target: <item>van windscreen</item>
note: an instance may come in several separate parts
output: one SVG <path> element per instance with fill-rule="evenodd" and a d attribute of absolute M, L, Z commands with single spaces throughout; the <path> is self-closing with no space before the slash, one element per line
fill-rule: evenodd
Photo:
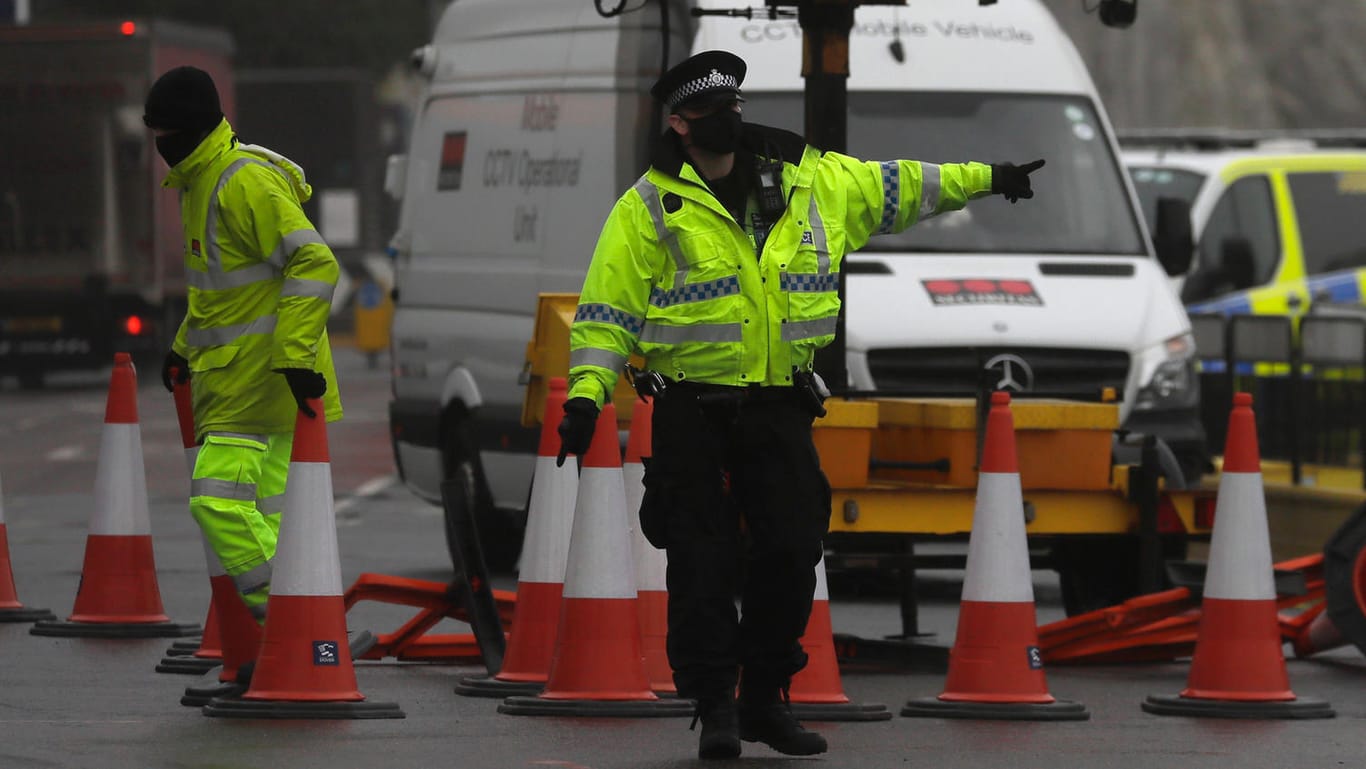
<path fill-rule="evenodd" d="M 882 252 L 985 253 L 1065 253 L 1107 255 L 1147 255 L 1115 158 L 1091 103 L 1083 97 L 980 93 L 868 92 L 848 93 L 848 154 L 866 160 L 910 159 L 936 163 L 976 161 L 1025 163 L 1041 157 L 1048 163 L 1031 177 L 1035 198 L 1013 205 L 998 196 L 973 202 L 967 209 L 930 218 L 900 234 L 874 237 L 863 250 Z M 744 120 L 802 132 L 804 96 L 799 93 L 745 92 Z"/>

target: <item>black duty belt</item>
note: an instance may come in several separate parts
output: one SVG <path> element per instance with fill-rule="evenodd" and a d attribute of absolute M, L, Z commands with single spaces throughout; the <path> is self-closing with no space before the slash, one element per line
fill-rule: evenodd
<path fill-rule="evenodd" d="M 752 385 L 746 386 L 735 386 L 679 381 L 668 383 L 668 396 L 678 395 L 695 399 L 703 405 L 736 405 L 746 403 L 784 401 L 790 401 L 796 396 L 793 387 Z"/>

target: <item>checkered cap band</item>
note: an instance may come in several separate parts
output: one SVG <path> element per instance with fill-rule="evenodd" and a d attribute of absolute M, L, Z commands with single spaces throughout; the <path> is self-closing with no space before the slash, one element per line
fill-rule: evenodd
<path fill-rule="evenodd" d="M 697 95 L 714 90 L 728 90 L 738 93 L 739 81 L 735 76 L 721 73 L 716 69 L 712 69 L 708 74 L 685 83 L 670 94 L 667 102 L 671 108 Z"/>

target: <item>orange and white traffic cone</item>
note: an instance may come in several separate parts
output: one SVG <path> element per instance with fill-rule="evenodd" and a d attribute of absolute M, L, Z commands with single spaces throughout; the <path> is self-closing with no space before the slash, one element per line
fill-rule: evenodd
<path fill-rule="evenodd" d="M 789 694 L 793 714 L 800 720 L 823 721 L 877 721 L 890 719 L 892 715 L 884 704 L 861 704 L 852 702 L 843 691 L 834 645 L 825 563 L 823 557 L 815 569 L 817 578 L 812 607 L 805 632 L 800 643 L 808 658 L 807 665 L 792 678 Z"/>
<path fill-rule="evenodd" d="M 1326 702 L 1299 698 L 1290 689 L 1282 648 L 1257 435 L 1251 394 L 1236 392 L 1229 421 L 1195 650 L 1186 688 L 1177 695 L 1149 695 L 1142 704 L 1143 710 L 1155 714 L 1239 718 L 1327 718 L 1335 714 Z"/>
<path fill-rule="evenodd" d="M 348 647 L 324 409 L 321 398 L 307 401 L 316 416 L 298 413 L 285 494 L 284 507 L 261 646 L 250 685 L 241 698 L 215 698 L 202 708 L 205 715 L 236 718 L 365 719 L 405 717 L 397 704 L 366 702 L 359 691 Z"/>
<path fill-rule="evenodd" d="M 181 637 L 200 633 L 199 624 L 171 622 L 164 612 L 155 568 L 136 396 L 136 374 L 129 354 L 116 352 L 108 397 L 96 472 L 94 510 L 90 522 L 81 577 L 72 615 L 65 621 L 38 622 L 30 631 L 33 635 L 130 638 L 143 637 Z"/>
<path fill-rule="evenodd" d="M 0 622 L 31 622 L 56 619 L 50 610 L 45 609 L 26 607 L 19 601 L 13 578 L 6 524 L 4 514 L 3 488 L 0 486 Z"/>
<path fill-rule="evenodd" d="M 1013 423 L 1008 392 L 993 392 L 987 420 L 955 642 L 951 651 L 945 689 L 938 697 L 910 700 L 901 712 L 902 716 L 953 718 L 1021 720 L 1084 720 L 1090 717 L 1083 704 L 1055 699 L 1048 691 L 1039 646 Z"/>
<path fill-rule="evenodd" d="M 160 673 L 201 674 L 222 664 L 222 652 L 219 639 L 219 626 L 212 599 L 204 623 L 203 635 L 197 640 L 174 641 L 167 649 L 163 658 L 155 669 Z M 187 468 L 192 478 L 199 447 L 196 439 L 189 381 L 175 381 L 173 388 L 173 395 Z M 229 579 L 205 538 L 204 547 L 208 572 L 212 589 L 215 577 Z M 173 382 L 178 373 L 174 368 L 171 373 Z"/>
<path fill-rule="evenodd" d="M 639 513 L 644 494 L 644 460 L 652 455 L 652 428 L 653 400 L 639 398 L 634 403 L 623 468 L 628 521 L 632 532 L 632 546 L 637 584 L 637 604 L 640 620 L 645 671 L 653 691 L 663 694 L 677 694 L 666 649 L 668 600 L 667 585 L 667 556 L 664 550 L 656 548 L 647 541 L 640 526 Z"/>
<path fill-rule="evenodd" d="M 531 492 L 512 627 L 500 671 L 493 676 L 470 676 L 462 679 L 455 688 L 456 693 L 468 696 L 504 697 L 514 694 L 534 694 L 545 688 L 554 651 L 579 478 L 574 465 L 556 466 L 559 445 L 558 426 L 563 416 L 567 390 L 566 378 L 554 377 L 549 383 Z"/>
<path fill-rule="evenodd" d="M 660 699 L 652 691 L 644 669 L 635 582 L 615 408 L 609 400 L 601 410 L 592 442 L 582 462 L 555 649 L 545 690 L 536 696 L 511 696 L 498 707 L 500 713 L 519 715 L 561 715 L 623 717 L 675 716 L 692 715 L 694 708 L 690 700 Z"/>

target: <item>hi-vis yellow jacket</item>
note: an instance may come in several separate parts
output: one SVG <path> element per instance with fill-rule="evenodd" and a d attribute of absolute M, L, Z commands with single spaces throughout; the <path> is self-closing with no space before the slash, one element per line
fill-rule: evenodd
<path fill-rule="evenodd" d="M 799 135 L 747 123 L 741 145 L 746 151 L 782 162 L 782 187 L 787 206 L 756 253 L 752 198 L 743 224 L 729 215 L 686 159 L 677 136 L 669 132 L 660 143 L 647 173 L 617 201 L 602 231 L 585 280 L 571 333 L 569 397 L 588 397 L 601 406 L 630 354 L 639 349 L 648 367 L 670 379 L 725 385 L 791 386 L 793 369 L 811 370 L 815 351 L 833 341 L 839 307 L 838 280 L 844 254 L 861 248 L 873 234 L 899 232 L 932 215 L 962 208 L 969 200 L 991 193 L 991 167 L 978 163 L 936 165 L 909 160 L 873 162 L 808 147 Z"/>
<path fill-rule="evenodd" d="M 163 185 L 180 188 L 189 306 L 172 348 L 189 361 L 196 432 L 223 431 L 257 434 L 292 432 L 298 409 L 284 378 L 273 369 L 304 368 L 322 372 L 328 383 L 324 401 L 328 421 L 340 420 L 342 411 L 325 327 L 339 270 L 335 257 L 300 207 L 312 195 L 301 168 L 265 148 L 240 145 L 225 119 L 188 157 L 172 168 Z"/>

